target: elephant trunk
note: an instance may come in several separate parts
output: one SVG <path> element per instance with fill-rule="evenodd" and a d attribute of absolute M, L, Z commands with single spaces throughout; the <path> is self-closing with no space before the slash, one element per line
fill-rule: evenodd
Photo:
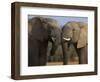
<path fill-rule="evenodd" d="M 52 37 L 53 41 L 52 44 L 52 48 L 50 52 L 52 56 L 53 55 L 54 55 L 58 47 L 61 43 L 61 31 L 58 27 L 58 29 L 55 29 L 55 34 L 56 36 L 54 40 Z"/>
<path fill-rule="evenodd" d="M 66 65 L 68 64 L 68 56 L 69 52 L 68 54 L 70 44 L 69 41 L 70 43 L 69 39 L 67 40 L 62 37 L 61 40 L 62 49 L 63 55 L 63 64 Z"/>

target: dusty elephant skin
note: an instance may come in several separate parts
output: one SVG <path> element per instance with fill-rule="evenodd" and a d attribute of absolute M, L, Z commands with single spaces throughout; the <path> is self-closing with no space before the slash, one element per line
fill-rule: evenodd
<path fill-rule="evenodd" d="M 62 43 L 63 57 L 63 63 L 64 65 L 68 64 L 68 52 L 70 44 L 73 44 L 78 55 L 79 60 L 79 64 L 87 64 L 88 63 L 88 59 L 87 56 L 88 58 L 87 49 L 88 44 L 87 41 L 87 31 L 88 27 L 87 29 L 87 24 L 86 24 L 82 22 L 70 22 L 66 23 L 62 29 L 62 32 L 61 37 L 62 35 L 61 39 Z"/>
<path fill-rule="evenodd" d="M 38 17 L 34 17 L 28 21 L 28 28 L 29 26 L 28 33 L 28 66 L 41 66 L 46 65 L 47 61 L 47 52 L 48 42 L 49 40 L 52 44 L 52 46 L 51 53 L 54 54 L 56 49 L 57 49 L 57 47 L 61 40 L 60 39 L 60 34 L 61 34 L 60 32 L 59 25 L 56 20 L 50 18 Z"/>

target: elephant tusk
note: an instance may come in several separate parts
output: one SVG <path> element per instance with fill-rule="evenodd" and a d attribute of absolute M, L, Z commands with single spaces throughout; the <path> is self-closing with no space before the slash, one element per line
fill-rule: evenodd
<path fill-rule="evenodd" d="M 53 38 L 51 38 L 53 42 L 55 42 L 55 38 L 51 37 Z"/>
<path fill-rule="evenodd" d="M 68 41 L 72 40 L 69 38 L 65 38 L 63 37 L 64 40 Z"/>

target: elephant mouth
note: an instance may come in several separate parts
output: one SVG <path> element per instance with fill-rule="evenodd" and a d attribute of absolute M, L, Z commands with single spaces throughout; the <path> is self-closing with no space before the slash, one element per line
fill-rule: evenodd
<path fill-rule="evenodd" d="M 72 39 L 70 38 L 64 38 L 64 37 L 62 38 L 66 41 L 70 41 Z"/>

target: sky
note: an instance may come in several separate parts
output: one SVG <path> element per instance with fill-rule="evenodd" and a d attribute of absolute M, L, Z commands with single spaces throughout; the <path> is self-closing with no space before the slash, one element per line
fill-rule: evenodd
<path fill-rule="evenodd" d="M 86 17 L 76 17 L 64 16 L 44 16 L 46 15 L 40 17 L 46 17 L 44 18 L 48 17 L 46 18 L 52 18 L 57 20 L 61 28 L 62 27 L 63 27 L 65 23 L 70 22 L 68 21 L 72 21 L 81 22 L 88 23 L 88 18 Z M 30 15 L 29 14 L 28 19 L 34 18 L 32 17 L 41 16 L 39 15 L 34 15 L 36 16 L 32 15 Z"/>

